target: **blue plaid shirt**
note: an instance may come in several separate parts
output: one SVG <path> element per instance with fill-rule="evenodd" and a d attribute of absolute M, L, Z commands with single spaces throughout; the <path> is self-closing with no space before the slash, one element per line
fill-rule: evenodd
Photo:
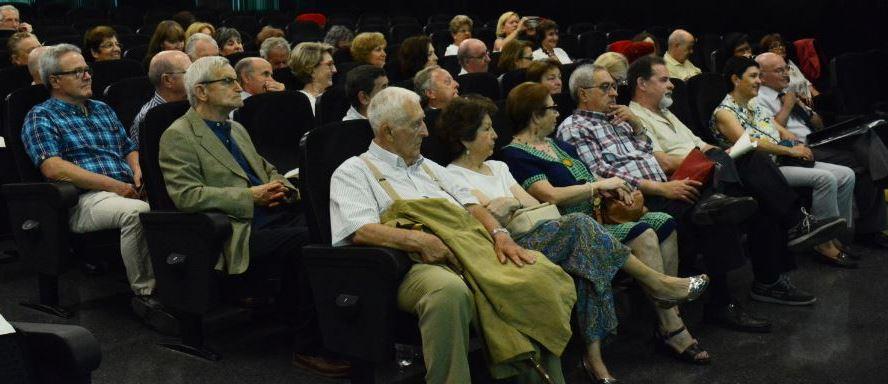
<path fill-rule="evenodd" d="M 133 172 L 126 160 L 126 156 L 138 148 L 128 137 L 126 131 L 113 110 L 102 102 L 91 100 L 85 102 L 86 114 L 80 106 L 67 103 L 54 97 L 30 109 L 25 119 L 22 132 L 22 140 L 28 155 L 38 168 L 44 160 L 53 157 L 59 157 L 91 172 L 104 175 L 126 183 L 133 183 Z"/>

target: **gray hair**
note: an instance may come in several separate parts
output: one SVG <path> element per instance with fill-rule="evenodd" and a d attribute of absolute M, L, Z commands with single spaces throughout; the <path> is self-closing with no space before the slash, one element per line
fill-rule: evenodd
<path fill-rule="evenodd" d="M 184 76 L 184 83 L 189 103 L 192 107 L 196 106 L 197 101 L 195 93 L 195 86 L 202 82 L 211 80 L 212 74 L 230 65 L 228 59 L 220 56 L 207 56 L 199 59 L 193 62 L 189 67 Z"/>
<path fill-rule="evenodd" d="M 462 67 L 465 67 L 465 63 L 473 57 L 468 56 L 472 53 L 471 45 L 475 45 L 476 42 L 486 46 L 481 40 L 474 38 L 469 38 L 461 42 L 458 48 L 457 54 L 457 58 L 459 63 Z"/>
<path fill-rule="evenodd" d="M 576 68 L 571 75 L 569 81 L 569 88 L 571 96 L 575 101 L 579 101 L 578 96 L 579 88 L 591 86 L 594 82 L 593 77 L 595 72 L 602 71 L 608 72 L 606 68 L 602 66 L 593 64 L 585 64 Z"/>
<path fill-rule="evenodd" d="M 48 47 L 45 52 L 41 57 L 39 61 L 40 75 L 43 82 L 46 87 L 51 90 L 51 86 L 49 78 L 55 74 L 61 71 L 60 58 L 67 53 L 74 52 L 81 55 L 81 50 L 77 47 L 73 45 L 64 43 Z"/>
<path fill-rule="evenodd" d="M 28 70 L 34 80 L 43 83 L 43 79 L 41 74 L 40 65 L 40 59 L 46 52 L 49 46 L 39 46 L 34 49 L 28 54 Z"/>
<path fill-rule="evenodd" d="M 239 41 L 243 41 L 240 33 L 237 29 L 229 27 L 222 27 L 217 30 L 215 34 L 217 45 L 220 49 L 225 46 L 229 39 L 235 38 Z"/>
<path fill-rule="evenodd" d="M 148 78 L 152 85 L 158 87 L 161 83 L 162 76 L 166 73 L 174 72 L 177 69 L 174 65 L 172 58 L 178 54 L 184 54 L 183 52 L 175 50 L 171 50 L 169 51 L 161 51 L 152 58 L 149 67 L 148 74 Z"/>
<path fill-rule="evenodd" d="M 667 40 L 667 46 L 669 47 L 683 44 L 687 43 L 688 39 L 686 37 L 691 33 L 682 29 L 675 29 L 669 36 Z"/>
<path fill-rule="evenodd" d="M 338 47 L 338 42 L 344 40 L 351 41 L 354 37 L 354 33 L 348 28 L 344 26 L 340 25 L 333 25 L 330 29 L 325 36 L 323 42 L 336 48 Z"/>
<path fill-rule="evenodd" d="M 377 135 L 379 129 L 383 124 L 398 125 L 403 124 L 407 116 L 407 109 L 404 107 L 406 103 L 413 102 L 419 104 L 420 98 L 417 94 L 412 91 L 398 87 L 389 87 L 382 90 L 371 99 L 367 112 L 368 119 L 375 135 Z"/>
<path fill-rule="evenodd" d="M 194 56 L 196 47 L 198 41 L 205 41 L 210 42 L 218 48 L 218 45 L 214 39 L 210 36 L 206 34 L 202 33 L 195 33 L 188 38 L 185 45 L 185 51 L 188 56 L 194 60 Z"/>
<path fill-rule="evenodd" d="M 4 21 L 5 20 L 5 16 L 3 15 L 3 11 L 13 11 L 18 14 L 20 14 L 18 9 L 15 7 L 11 5 L 2 5 L 4 6 L 0 6 L 0 22 Z"/>
<path fill-rule="evenodd" d="M 253 63 L 259 60 L 266 61 L 265 59 L 257 57 L 245 57 L 236 63 L 234 68 L 239 82 L 243 86 L 243 74 L 249 72 L 252 76 L 252 72 L 254 71 Z"/>
<path fill-rule="evenodd" d="M 281 37 L 272 37 L 264 40 L 260 47 L 259 52 L 261 57 L 267 60 L 268 58 L 268 54 L 271 50 L 278 49 L 284 49 L 289 57 L 290 47 L 289 42 L 285 39 Z"/>
<path fill-rule="evenodd" d="M 413 83 L 415 92 L 419 94 L 422 103 L 425 104 L 428 102 L 428 97 L 426 93 L 432 86 L 432 76 L 435 70 L 440 69 L 444 69 L 437 65 L 434 65 L 423 69 L 416 74 L 413 80 Z"/>

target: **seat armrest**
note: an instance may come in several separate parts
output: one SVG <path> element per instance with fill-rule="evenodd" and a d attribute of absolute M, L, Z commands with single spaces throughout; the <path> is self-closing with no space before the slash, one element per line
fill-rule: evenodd
<path fill-rule="evenodd" d="M 36 360 L 38 376 L 48 377 L 57 377 L 61 378 L 86 376 L 99 367 L 101 360 L 101 350 L 98 340 L 85 328 L 73 325 L 41 323 L 12 322 L 13 327 L 24 336 L 26 344 L 31 356 Z"/>
<path fill-rule="evenodd" d="M 186 213 L 175 211 L 153 211 L 140 214 L 151 258 L 161 302 L 167 307 L 179 312 L 195 314 L 203 314 L 219 304 L 220 298 L 219 282 L 215 266 L 222 254 L 223 246 L 232 233 L 230 219 L 223 213 Z"/>
<path fill-rule="evenodd" d="M 348 356 L 372 362 L 382 362 L 391 358 L 397 314 L 397 287 L 413 263 L 405 252 L 389 248 L 356 246 L 344 247 L 335 247 L 324 245 L 310 245 L 303 248 L 302 256 L 311 284 L 325 347 L 330 350 Z"/>
<path fill-rule="evenodd" d="M 79 195 L 79 191 L 73 184 L 65 182 L 42 182 L 38 183 L 13 183 L 2 185 L 2 191 L 6 199 L 11 202 L 18 201 L 28 201 L 39 200 L 44 202 L 55 208 L 69 208 L 73 206 L 77 203 Z"/>

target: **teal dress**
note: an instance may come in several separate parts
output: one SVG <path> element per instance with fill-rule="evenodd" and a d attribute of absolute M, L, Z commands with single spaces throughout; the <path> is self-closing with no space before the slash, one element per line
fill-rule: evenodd
<path fill-rule="evenodd" d="M 596 177 L 590 172 L 579 158 L 574 148 L 567 143 L 556 139 L 547 139 L 557 155 L 554 159 L 548 154 L 526 145 L 514 143 L 508 145 L 501 150 L 501 159 L 507 164 L 512 175 L 521 186 L 526 190 L 533 184 L 539 181 L 546 180 L 556 187 L 564 187 L 597 181 Z M 635 238 L 648 229 L 653 229 L 657 234 L 660 241 L 665 240 L 675 229 L 676 223 L 670 215 L 660 212 L 647 212 L 636 222 L 630 222 L 619 224 L 603 224 L 602 226 L 623 243 L 627 243 Z M 559 207 L 562 213 L 580 212 L 594 217 L 594 208 L 592 202 L 585 201 L 574 205 L 565 207 Z"/>

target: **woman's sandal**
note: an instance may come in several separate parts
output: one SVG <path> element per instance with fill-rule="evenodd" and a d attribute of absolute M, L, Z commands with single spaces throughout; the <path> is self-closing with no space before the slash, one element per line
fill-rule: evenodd
<path fill-rule="evenodd" d="M 711 363 L 711 355 L 704 358 L 698 358 L 699 355 L 706 351 L 700 347 L 699 343 L 696 340 L 682 352 L 676 351 L 667 341 L 687 330 L 685 326 L 683 326 L 677 330 L 663 334 L 655 326 L 654 335 L 657 340 L 656 346 L 665 353 L 671 355 L 677 359 L 689 363 L 699 365 L 707 365 Z"/>
<path fill-rule="evenodd" d="M 591 383 L 598 384 L 610 384 L 619 383 L 619 380 L 612 378 L 605 378 L 601 379 L 597 377 L 592 369 L 588 364 L 585 358 L 581 358 L 583 368 L 589 379 Z"/>

